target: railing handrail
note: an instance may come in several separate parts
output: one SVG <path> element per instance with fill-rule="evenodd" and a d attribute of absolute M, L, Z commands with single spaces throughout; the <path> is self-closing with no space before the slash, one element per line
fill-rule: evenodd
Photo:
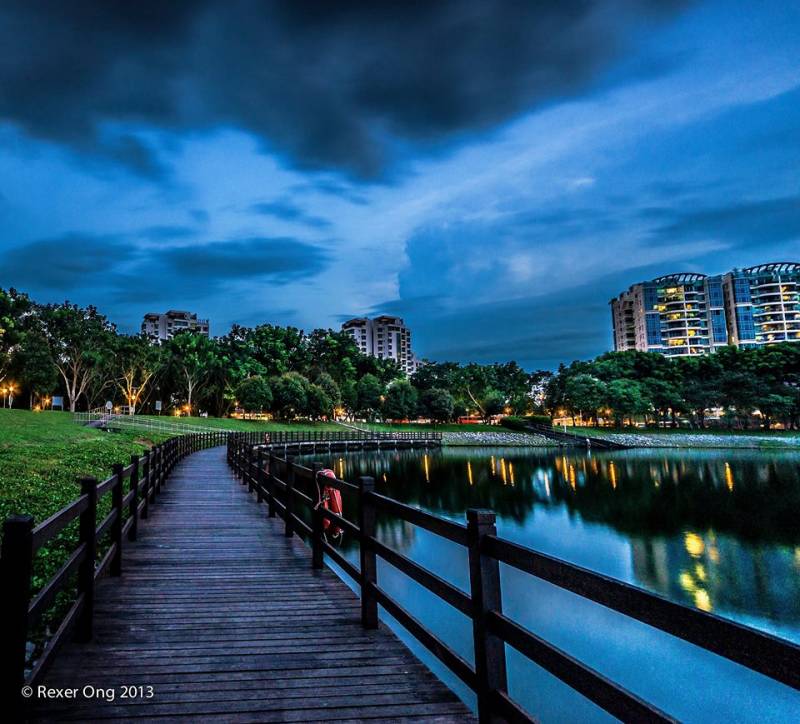
<path fill-rule="evenodd" d="M 4 646 L 0 654 L 3 700 L 10 703 L 13 718 L 25 708 L 20 696 L 22 686 L 38 683 L 58 648 L 73 628 L 84 641 L 92 637 L 94 590 L 96 580 L 107 573 L 120 576 L 124 539 L 135 541 L 139 518 L 147 517 L 150 504 L 154 503 L 174 465 L 183 457 L 198 450 L 225 443 L 228 433 L 221 431 L 205 431 L 173 437 L 153 447 L 141 456 L 133 455 L 129 466 L 115 465 L 111 476 L 100 483 L 94 478 L 80 478 L 81 492 L 80 496 L 35 526 L 32 516 L 11 515 L 4 520 L 2 548 L 0 555 L 0 586 L 4 593 L 0 600 Z M 31 597 L 33 562 L 37 551 L 53 540 L 76 519 L 80 527 L 77 545 L 57 571 Z M 27 645 L 30 631 L 53 604 L 57 596 L 77 574 L 77 594 L 55 632 L 48 640 L 34 664 L 28 668 Z M 112 496 L 111 510 L 102 521 L 97 522 L 97 502 L 108 494 Z M 98 545 L 107 534 L 110 539 L 99 564 L 95 564 Z"/>
<path fill-rule="evenodd" d="M 309 483 L 308 468 L 298 465 L 289 454 L 282 458 L 274 452 L 284 447 L 286 439 L 259 441 L 244 433 L 228 437 L 228 462 L 248 488 L 269 505 L 270 517 L 280 516 L 285 520 L 287 536 L 300 531 L 310 537 L 313 567 L 322 567 L 325 553 L 359 585 L 362 601 L 362 624 L 368 628 L 376 625 L 378 603 L 477 694 L 479 718 L 487 722 L 497 715 L 513 721 L 534 721 L 507 693 L 505 647 L 506 643 L 614 716 L 627 720 L 673 721 L 665 713 L 502 614 L 499 564 L 510 566 L 737 663 L 795 689 L 800 689 L 800 646 L 761 631 L 669 600 L 651 592 L 497 537 L 494 512 L 469 509 L 466 526 L 374 492 L 372 478 L 361 478 L 357 485 L 327 478 L 323 481 L 358 497 L 359 524 L 348 521 L 317 504 L 315 490 L 298 491 L 295 486 L 300 479 Z M 474 668 L 377 585 L 374 562 L 379 557 L 473 620 Z M 466 548 L 470 563 L 470 591 L 463 591 L 375 538 L 374 523 L 375 509 L 381 509 L 406 522 L 419 526 Z M 324 519 L 332 525 L 345 521 L 344 527 L 359 542 L 361 565 L 357 568 L 324 539 Z M 295 506 L 298 502 L 313 506 L 311 527 L 299 517 Z"/>

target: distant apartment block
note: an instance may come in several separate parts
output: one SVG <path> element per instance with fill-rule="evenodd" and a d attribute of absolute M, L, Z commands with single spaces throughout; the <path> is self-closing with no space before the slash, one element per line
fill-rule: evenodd
<path fill-rule="evenodd" d="M 658 352 L 670 356 L 696 356 L 710 353 L 727 344 L 744 347 L 750 347 L 789 341 L 800 341 L 800 263 L 772 263 L 730 272 L 716 277 L 695 273 L 676 273 L 636 284 L 611 301 L 613 339 L 615 351 L 634 350 Z"/>
<path fill-rule="evenodd" d="M 735 269 L 725 275 L 725 297 L 728 329 L 732 344 L 743 347 L 751 347 L 786 342 L 800 342 L 800 264 L 785 262 L 765 264 L 744 269 Z"/>
<path fill-rule="evenodd" d="M 364 317 L 351 319 L 342 325 L 342 330 L 352 335 L 358 348 L 363 354 L 386 359 L 394 359 L 406 375 L 414 374 L 418 366 L 418 362 L 411 348 L 411 332 L 401 318 L 390 316 L 380 316 L 373 319 Z"/>
<path fill-rule="evenodd" d="M 209 321 L 205 319 L 198 319 L 197 315 L 189 312 L 176 310 L 170 310 L 163 314 L 155 313 L 147 313 L 144 317 L 141 327 L 142 333 L 160 340 L 167 340 L 173 337 L 178 331 L 189 330 L 209 335 Z"/>

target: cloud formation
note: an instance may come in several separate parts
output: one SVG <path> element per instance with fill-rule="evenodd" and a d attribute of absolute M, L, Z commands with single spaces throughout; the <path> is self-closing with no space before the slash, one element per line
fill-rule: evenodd
<path fill-rule="evenodd" d="M 238 0 L 233 3 L 78 0 L 74 2 L 9 0 L 0 9 L 0 115 L 35 137 L 50 139 L 115 160 L 142 175 L 157 178 L 163 171 L 152 149 L 128 132 L 115 133 L 109 124 L 137 124 L 181 132 L 233 126 L 256 135 L 268 147 L 300 167 L 333 168 L 361 177 L 378 178 L 394 158 L 396 146 L 425 145 L 466 132 L 487 129 L 533 107 L 574 94 L 596 78 L 619 53 L 632 26 L 649 23 L 670 15 L 685 4 L 682 0 L 551 0 L 544 2 L 445 0 L 419 2 Z"/>

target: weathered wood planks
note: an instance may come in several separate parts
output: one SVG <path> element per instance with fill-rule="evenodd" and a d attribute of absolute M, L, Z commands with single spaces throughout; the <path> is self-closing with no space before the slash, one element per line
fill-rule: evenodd
<path fill-rule="evenodd" d="M 229 472 L 222 447 L 193 454 L 177 466 L 147 520 L 139 524 L 138 541 L 125 549 L 122 579 L 102 580 L 96 592 L 94 639 L 88 644 L 67 644 L 44 679 L 48 687 L 82 687 L 87 684 L 115 690 L 115 701 L 79 697 L 75 701 L 33 699 L 34 720 L 73 720 L 128 719 L 220 721 L 471 721 L 471 713 L 383 624 L 375 631 L 361 628 L 359 599 L 329 570 L 311 571 L 310 551 L 296 538 L 284 538 L 282 523 L 270 518 Z M 153 698 L 120 699 L 121 686 L 153 686 Z"/>

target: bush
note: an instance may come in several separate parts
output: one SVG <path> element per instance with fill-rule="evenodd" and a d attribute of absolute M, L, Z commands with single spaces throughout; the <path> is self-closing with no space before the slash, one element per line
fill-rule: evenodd
<path fill-rule="evenodd" d="M 503 417 L 500 421 L 501 425 L 509 429 L 516 431 L 524 431 L 528 429 L 528 426 L 532 424 L 550 427 L 552 424 L 551 419 L 545 415 L 530 415 L 525 417 L 509 416 Z"/>

